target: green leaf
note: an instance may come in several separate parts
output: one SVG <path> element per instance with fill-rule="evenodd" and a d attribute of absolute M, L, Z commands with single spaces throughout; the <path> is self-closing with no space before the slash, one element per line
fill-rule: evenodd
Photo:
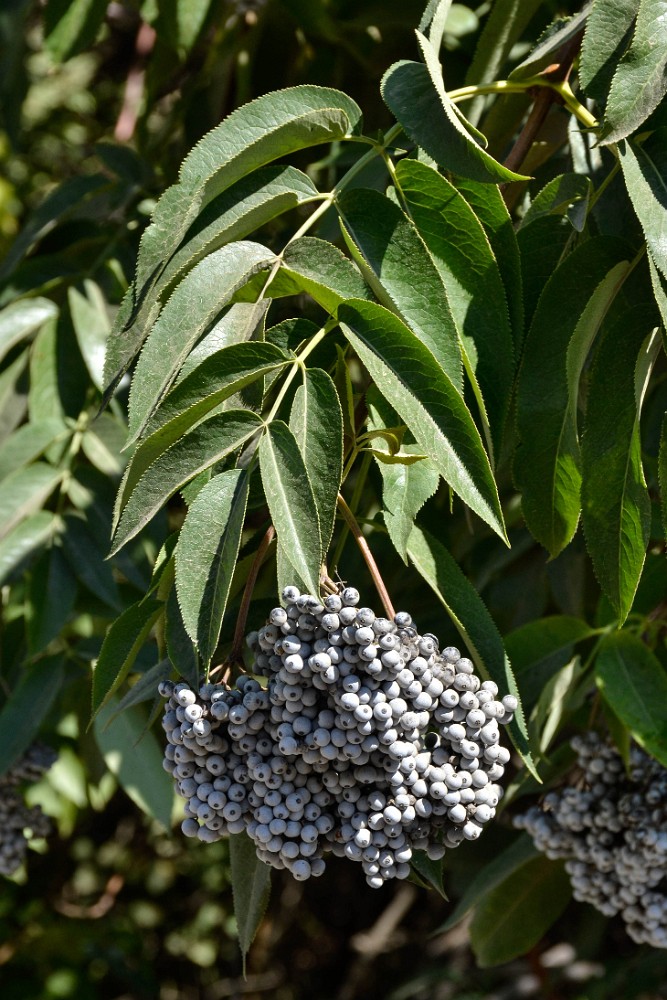
<path fill-rule="evenodd" d="M 502 964 L 531 950 L 565 909 L 571 897 L 571 886 L 563 865 L 539 856 L 528 861 L 485 896 L 476 909 L 470 928 L 471 945 L 479 966 L 483 968 Z"/>
<path fill-rule="evenodd" d="M 547 681 L 541 692 L 531 717 L 531 729 L 535 735 L 535 741 L 541 755 L 545 755 L 554 737 L 566 719 L 573 717 L 576 710 L 582 706 L 587 693 L 581 683 L 586 673 L 579 656 L 575 656 Z"/>
<path fill-rule="evenodd" d="M 197 647 L 206 667 L 210 664 L 217 645 L 240 545 L 249 488 L 249 477 L 245 471 L 233 469 L 216 476 L 202 488 L 191 505 L 181 530 L 175 553 L 176 589 L 186 631 Z"/>
<path fill-rule="evenodd" d="M 174 493 L 200 472 L 212 466 L 239 448 L 262 427 L 262 419 L 250 410 L 230 410 L 210 417 L 191 430 L 154 461 L 139 479 L 128 499 L 115 534 L 111 555 L 116 552 L 142 529 Z"/>
<path fill-rule="evenodd" d="M 468 884 L 461 898 L 450 915 L 442 926 L 438 928 L 438 934 L 447 931 L 458 923 L 494 889 L 508 880 L 527 863 L 539 855 L 530 835 L 524 833 L 498 854 L 477 873 Z"/>
<path fill-rule="evenodd" d="M 513 720 L 507 727 L 514 743 L 531 773 L 539 780 L 529 751 L 527 731 L 519 694 L 513 672 L 499 633 L 483 602 L 447 550 L 434 538 L 415 526 L 408 543 L 408 555 L 417 570 L 443 605 L 461 636 L 471 657 L 479 669 L 497 684 L 501 694 L 510 693 L 519 698 L 519 706 Z"/>
<path fill-rule="evenodd" d="M 648 379 L 660 345 L 658 330 L 646 336 L 657 321 L 652 304 L 635 301 L 628 302 L 605 333 L 595 356 L 589 381 L 588 402 L 582 441 L 582 517 L 585 538 L 597 578 L 622 623 L 630 611 L 643 566 L 650 534 L 651 504 L 642 466 L 639 418 Z"/>
<path fill-rule="evenodd" d="M 61 525 L 61 521 L 57 516 L 47 511 L 38 511 L 17 525 L 0 543 L 0 584 L 4 584 L 13 573 L 24 566 L 29 560 L 51 540 Z"/>
<path fill-rule="evenodd" d="M 663 529 L 664 536 L 667 540 L 667 413 L 663 419 L 660 441 L 658 469 L 661 501 L 661 506 Z"/>
<path fill-rule="evenodd" d="M 384 76 L 381 85 L 383 99 L 410 138 L 434 159 L 440 167 L 471 179 L 486 183 L 493 183 L 526 179 L 505 168 L 484 151 L 461 121 L 460 114 L 446 93 L 442 84 L 437 88 L 426 66 L 412 61 L 400 61 L 392 66 Z"/>
<path fill-rule="evenodd" d="M 254 274 L 266 267 L 275 259 L 272 253 L 258 244 L 247 241 L 228 245 L 211 254 L 191 271 L 176 288 L 160 315 L 144 346 L 136 367 L 129 398 L 129 442 L 133 441 L 141 434 L 193 346 L 219 314 L 235 292 Z"/>
<path fill-rule="evenodd" d="M 211 4 L 211 0 L 159 0 L 158 15 L 156 26 L 159 36 L 166 38 L 181 58 L 185 58 L 193 47 L 205 23 Z"/>
<path fill-rule="evenodd" d="M 96 716 L 102 707 L 108 703 L 128 675 L 140 650 L 146 641 L 152 628 L 163 609 L 163 603 L 149 597 L 129 607 L 114 621 L 107 631 L 93 673 L 92 696 L 92 718 Z"/>
<path fill-rule="evenodd" d="M 159 699 L 158 686 L 161 682 L 169 678 L 172 673 L 172 664 L 168 658 L 160 661 L 140 675 L 137 680 L 127 692 L 117 702 L 117 709 L 112 718 L 114 718 L 132 705 L 136 705 L 148 701 L 154 702 Z"/>
<path fill-rule="evenodd" d="M 318 190 L 308 176 L 294 167 L 281 165 L 261 168 L 248 176 L 242 178 L 208 204 L 186 236 L 183 244 L 166 266 L 156 287 L 156 295 L 173 286 L 188 271 L 208 254 L 225 244 L 243 239 L 279 215 L 318 196 Z"/>
<path fill-rule="evenodd" d="M 30 656 L 40 652 L 61 632 L 68 620 L 76 601 L 77 591 L 76 580 L 59 546 L 52 546 L 38 560 L 28 578 L 25 613 L 27 642 Z"/>
<path fill-rule="evenodd" d="M 73 287 L 68 288 L 68 299 L 71 317 L 80 351 L 94 385 L 101 391 L 104 383 L 103 376 L 106 345 L 110 330 L 110 322 L 105 298 L 99 286 L 94 282 L 88 279 L 83 282 L 84 293 Z"/>
<path fill-rule="evenodd" d="M 529 713 L 548 680 L 572 658 L 575 645 L 591 637 L 595 632 L 586 623 L 575 617 L 557 615 L 529 622 L 505 636 L 504 641 L 522 696 L 525 711 Z"/>
<path fill-rule="evenodd" d="M 379 305 L 353 300 L 340 306 L 338 315 L 345 334 L 374 380 L 380 392 L 389 400 L 413 434 L 424 453 L 432 459 L 441 475 L 464 502 L 498 533 L 502 539 L 506 538 L 502 514 L 491 469 L 478 432 L 461 397 L 429 351 L 399 319 Z"/>
<path fill-rule="evenodd" d="M 434 262 L 443 283 L 453 318 L 462 340 L 464 363 L 473 383 L 479 384 L 498 453 L 514 375 L 513 343 L 505 292 L 500 272 L 482 225 L 462 195 L 443 177 L 427 165 L 411 160 L 404 160 L 397 165 L 396 176 L 412 219 Z"/>
<path fill-rule="evenodd" d="M 58 308 L 50 299 L 37 297 L 18 300 L 0 311 L 0 360 L 2 360 L 13 347 L 22 340 L 31 337 L 47 320 L 55 318 L 58 314 Z"/>
<path fill-rule="evenodd" d="M 170 585 L 165 609 L 164 638 L 168 656 L 173 667 L 181 677 L 187 680 L 193 689 L 198 688 L 200 683 L 199 672 L 199 657 L 191 639 L 186 630 L 179 604 L 175 586 Z M 160 588 L 160 595 L 164 592 L 165 581 L 161 581 Z M 172 558 L 172 572 L 175 572 L 175 558 Z"/>
<path fill-rule="evenodd" d="M 158 821 L 168 831 L 171 827 L 171 817 L 174 797 L 173 782 L 162 766 L 163 750 L 154 734 L 148 730 L 148 720 L 139 706 L 130 706 L 122 712 L 118 712 L 118 699 L 113 696 L 94 721 L 94 731 L 96 741 L 107 767 L 133 802 L 149 816 Z"/>
<path fill-rule="evenodd" d="M 333 315 L 341 301 L 350 298 L 371 298 L 371 293 L 357 267 L 335 247 L 326 241 L 311 237 L 303 237 L 287 246 L 282 256 L 281 277 L 286 276 L 292 280 L 294 287 L 294 293 L 301 291 L 306 292 L 325 309 Z M 269 293 L 273 295 L 273 284 Z"/>
<path fill-rule="evenodd" d="M 618 154 L 629 196 L 641 225 L 647 245 L 654 262 L 663 275 L 667 278 L 667 172 L 667 127 L 656 130 L 640 147 L 629 141 L 619 143 Z"/>
<path fill-rule="evenodd" d="M 216 354 L 226 347 L 252 340 L 260 341 L 264 339 L 260 333 L 270 304 L 270 298 L 255 302 L 238 302 L 231 305 L 220 319 L 192 350 L 181 367 L 173 385 L 178 386 L 195 368 L 212 355 Z"/>
<path fill-rule="evenodd" d="M 525 226 L 545 215 L 558 214 L 566 217 L 576 232 L 582 232 L 586 224 L 589 199 L 592 192 L 592 184 L 590 178 L 576 173 L 565 173 L 552 179 L 536 194 L 520 225 Z"/>
<path fill-rule="evenodd" d="M 425 851 L 415 850 L 412 855 L 411 862 L 411 866 L 425 883 L 435 889 L 442 898 L 447 901 L 448 899 L 443 886 L 443 874 L 442 861 L 435 861 L 430 859 Z"/>
<path fill-rule="evenodd" d="M 323 369 L 311 368 L 305 370 L 302 385 L 296 390 L 290 414 L 289 426 L 299 447 L 312 488 L 320 525 L 322 555 L 326 554 L 333 534 L 338 494 L 340 489 L 343 466 L 343 418 L 338 394 L 330 376 Z"/>
<path fill-rule="evenodd" d="M 293 433 L 283 421 L 273 420 L 260 441 L 259 450 L 260 468 L 265 495 L 278 540 L 288 558 L 313 595 L 319 596 L 319 578 L 322 556 L 319 521 L 314 493 L 303 457 Z"/>
<path fill-rule="evenodd" d="M 579 519 L 581 479 L 577 422 L 579 382 L 591 346 L 629 268 L 627 260 L 630 254 L 624 244 L 611 238 L 599 237 L 580 246 L 560 265 L 545 287 L 526 339 L 517 392 L 517 426 L 520 442 L 515 456 L 514 477 L 522 496 L 522 511 L 531 533 L 554 557 L 572 540 Z"/>
<path fill-rule="evenodd" d="M 63 473 L 43 462 L 35 462 L 8 475 L 0 484 L 0 539 L 5 538 L 19 522 L 40 509 L 61 480 Z"/>
<path fill-rule="evenodd" d="M 516 235 L 521 261 L 521 284 L 523 297 L 525 329 L 528 329 L 533 319 L 536 307 L 543 290 L 561 262 L 565 259 L 572 237 L 572 227 L 560 216 L 542 216 L 529 225 L 519 230 Z"/>
<path fill-rule="evenodd" d="M 667 91 L 667 24 L 665 18 L 665 5 L 663 0 L 640 0 L 633 36 L 629 47 L 618 64 L 612 81 L 607 100 L 601 138 L 602 145 L 617 142 L 637 130 L 659 104 Z M 626 12 L 623 21 L 615 26 L 619 34 L 627 25 L 631 12 Z"/>
<path fill-rule="evenodd" d="M 559 50 L 581 32 L 586 23 L 590 8 L 588 3 L 583 9 L 573 16 L 557 20 L 544 31 L 537 44 L 526 58 L 510 72 L 509 80 L 522 80 L 539 74 L 551 64 Z"/>
<path fill-rule="evenodd" d="M 271 869 L 257 858 L 255 846 L 246 833 L 231 834 L 229 840 L 231 878 L 234 906 L 234 914 L 237 926 L 239 944 L 245 964 L 245 958 L 255 937 L 268 903 L 271 881 Z"/>
<path fill-rule="evenodd" d="M 42 658 L 36 663 L 24 666 L 20 673 L 17 684 L 0 711 L 0 731 L 4 734 L 0 745 L 0 775 L 4 774 L 21 756 L 33 742 L 55 698 L 62 687 L 64 679 L 64 658 L 62 654 Z"/>
<path fill-rule="evenodd" d="M 75 514 L 68 514 L 65 518 L 66 529 L 63 535 L 63 550 L 75 575 L 86 588 L 110 607 L 118 611 L 122 607 L 117 587 L 110 564 L 104 560 L 104 554 L 100 546 L 106 545 L 107 539 L 97 537 L 83 517 Z"/>
<path fill-rule="evenodd" d="M 611 634 L 605 638 L 595 662 L 596 682 L 604 698 L 614 713 L 630 731 L 634 739 L 663 765 L 667 767 L 667 674 L 658 660 L 638 637 L 628 632 L 620 631 Z"/>
<path fill-rule="evenodd" d="M 441 274 L 416 228 L 400 208 L 379 192 L 363 189 L 345 191 L 337 202 L 344 225 L 344 235 L 352 251 L 349 237 L 361 252 L 360 264 L 368 282 L 379 301 L 402 319 L 431 352 L 458 391 L 462 391 L 461 351 L 456 327 Z"/>
<path fill-rule="evenodd" d="M 579 79 L 582 87 L 586 93 L 604 107 L 611 82 L 620 59 L 629 42 L 632 28 L 639 6 L 639 0 L 594 0 L 588 17 L 579 60 Z"/>
<path fill-rule="evenodd" d="M 0 480 L 32 462 L 56 441 L 64 441 L 71 433 L 61 421 L 55 418 L 42 420 L 25 424 L 19 428 L 0 445 Z"/>
<path fill-rule="evenodd" d="M 81 449 L 91 463 L 105 475 L 113 480 L 121 476 L 126 463 L 125 458 L 121 453 L 126 437 L 126 427 L 108 412 L 102 412 L 86 429 L 81 438 Z"/>
<path fill-rule="evenodd" d="M 108 5 L 107 0 L 49 0 L 45 14 L 45 45 L 56 62 L 63 62 L 92 45 L 104 19 Z"/>

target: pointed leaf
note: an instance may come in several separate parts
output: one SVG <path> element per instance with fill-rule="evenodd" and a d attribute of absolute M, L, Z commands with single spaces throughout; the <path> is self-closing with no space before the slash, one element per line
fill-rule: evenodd
<path fill-rule="evenodd" d="M 154 624 L 163 609 L 163 603 L 149 598 L 129 607 L 114 621 L 107 631 L 93 673 L 92 696 L 92 717 L 94 718 L 103 706 L 107 704 L 129 673 L 141 648 L 145 643 Z"/>
<path fill-rule="evenodd" d="M 531 534 L 555 557 L 573 538 L 579 518 L 581 479 L 577 422 L 579 382 L 591 345 L 610 306 L 629 270 L 629 252 L 620 241 L 599 237 L 580 246 L 559 267 L 546 285 L 526 339 L 517 392 L 517 426 L 520 442 L 515 456 L 514 471 L 515 481 L 522 494 L 522 510 Z"/>
<path fill-rule="evenodd" d="M 423 452 L 432 459 L 439 472 L 463 501 L 504 539 L 505 529 L 493 475 L 477 429 L 461 397 L 429 351 L 399 319 L 379 305 L 352 300 L 340 307 L 338 314 L 344 332 L 383 395 L 388 399 L 410 429 Z"/>
<path fill-rule="evenodd" d="M 129 441 L 135 440 L 145 427 L 166 392 L 192 347 L 216 318 L 233 295 L 251 276 L 270 264 L 275 257 L 272 253 L 258 244 L 247 241 L 228 245 L 211 254 L 191 271 L 177 287 L 163 309 L 157 322 L 147 340 L 136 367 L 129 399 Z"/>
<path fill-rule="evenodd" d="M 229 840 L 231 875 L 235 917 L 240 947 L 244 960 L 255 937 L 268 903 L 271 881 L 271 869 L 257 858 L 255 846 L 246 832 L 231 834 Z"/>
<path fill-rule="evenodd" d="M 497 684 L 501 694 L 512 693 L 520 702 L 513 721 L 507 727 L 512 739 L 528 768 L 539 780 L 529 751 L 527 731 L 519 694 L 513 672 L 499 633 L 483 602 L 447 550 L 434 538 L 415 526 L 408 543 L 409 558 L 443 605 L 463 639 L 469 655 L 480 670 Z"/>
<path fill-rule="evenodd" d="M 101 391 L 103 387 L 103 377 L 106 346 L 110 331 L 110 324 L 106 301 L 99 285 L 89 279 L 83 282 L 84 294 L 74 287 L 68 288 L 68 299 L 71 317 L 79 348 L 93 383 Z"/>
<path fill-rule="evenodd" d="M 312 488 L 320 524 L 322 554 L 326 555 L 334 528 L 338 493 L 340 488 L 343 465 L 343 420 L 341 406 L 335 386 L 329 375 L 321 369 L 311 368 L 304 372 L 303 384 L 297 389 L 292 405 L 289 426 L 300 449 Z"/>
<path fill-rule="evenodd" d="M 24 666 L 18 678 L 18 682 L 0 711 L 0 730 L 3 734 L 3 738 L 0 742 L 0 777 L 21 757 L 35 739 L 40 727 L 64 682 L 64 658 L 62 653 L 40 659 L 37 663 Z"/>
<path fill-rule="evenodd" d="M 429 858 L 425 851 L 415 850 L 412 855 L 410 864 L 413 869 L 426 884 L 436 890 L 443 899 L 447 901 L 448 899 L 443 886 L 443 870 L 442 861 L 435 861 Z"/>
<path fill-rule="evenodd" d="M 68 513 L 65 518 L 66 529 L 63 535 L 63 550 L 77 579 L 92 593 L 112 608 L 118 611 L 122 606 L 117 587 L 110 564 L 105 561 L 101 546 L 107 547 L 108 529 L 104 537 L 98 538 L 83 517 Z"/>
<path fill-rule="evenodd" d="M 66 624 L 73 609 L 77 594 L 76 580 L 60 548 L 53 546 L 43 553 L 30 575 L 27 586 L 25 619 L 28 648 L 31 655 L 41 652 L 62 630 Z"/>
<path fill-rule="evenodd" d="M 245 471 L 233 469 L 216 476 L 202 488 L 191 505 L 181 530 L 175 554 L 176 590 L 185 628 L 198 649 L 206 667 L 210 664 L 217 645 L 240 545 L 249 488 L 249 477 Z"/>
<path fill-rule="evenodd" d="M 529 622 L 504 637 L 504 643 L 520 688 L 525 712 L 529 715 L 542 690 L 553 675 L 572 659 L 575 645 L 591 637 L 595 632 L 584 622 L 574 617 L 557 615 Z"/>
<path fill-rule="evenodd" d="M 5 538 L 19 522 L 41 508 L 47 499 L 62 479 L 63 473 L 44 462 L 35 462 L 8 475 L 0 485 L 0 539 Z"/>
<path fill-rule="evenodd" d="M 564 215 L 577 232 L 582 232 L 587 220 L 588 204 L 592 189 L 591 178 L 575 173 L 566 173 L 555 177 L 540 190 L 533 200 L 521 223 L 522 227 L 545 215 L 554 214 Z"/>
<path fill-rule="evenodd" d="M 524 329 L 529 330 L 539 299 L 547 284 L 561 262 L 565 259 L 572 240 L 572 227 L 560 216 L 542 216 L 529 225 L 519 230 L 516 235 L 521 261 L 521 282 L 524 310 Z"/>
<path fill-rule="evenodd" d="M 64 441 L 72 434 L 60 420 L 53 418 L 27 423 L 20 427 L 0 445 L 0 480 L 35 460 L 51 445 L 56 441 Z"/>
<path fill-rule="evenodd" d="M 663 765 L 667 767 L 667 676 L 661 663 L 638 637 L 628 632 L 623 631 L 610 634 L 604 641 L 595 662 L 596 681 L 604 699 L 640 745 Z"/>
<path fill-rule="evenodd" d="M 640 147 L 629 141 L 619 142 L 618 153 L 628 193 L 643 230 L 647 245 L 654 262 L 663 275 L 667 277 L 667 128 L 659 128 Z"/>
<path fill-rule="evenodd" d="M 309 593 L 319 596 L 319 578 L 322 556 L 319 521 L 314 494 L 303 457 L 293 433 L 283 421 L 273 420 L 259 444 L 260 469 L 265 494 L 279 543 L 303 580 L 307 583 Z"/>
<path fill-rule="evenodd" d="M 191 351 L 180 369 L 174 383 L 175 387 L 186 378 L 195 368 L 212 355 L 217 353 L 226 347 L 252 340 L 262 341 L 261 331 L 271 300 L 265 299 L 254 303 L 238 302 L 231 305 L 222 317 Z"/>
<path fill-rule="evenodd" d="M 160 697 L 157 693 L 159 684 L 170 677 L 173 669 L 170 660 L 165 659 L 160 661 L 140 675 L 138 679 L 116 704 L 116 711 L 112 718 L 114 718 L 132 705 L 140 704 L 146 701 L 154 702 Z"/>
<path fill-rule="evenodd" d="M 631 32 L 639 6 L 639 0 L 594 0 L 588 17 L 579 62 L 579 77 L 581 85 L 586 93 L 604 107 L 611 82 L 620 59 L 626 49 L 631 37 Z"/>
<path fill-rule="evenodd" d="M 255 434 L 262 424 L 261 418 L 251 411 L 243 410 L 231 410 L 210 417 L 185 435 L 151 464 L 139 479 L 126 504 L 115 535 L 111 554 L 115 553 L 144 527 L 173 494 L 192 478 L 238 449 Z"/>
<path fill-rule="evenodd" d="M 581 11 L 564 19 L 564 23 L 558 19 L 544 31 L 537 44 L 526 58 L 510 72 L 509 80 L 520 80 L 532 77 L 543 71 L 554 62 L 554 58 L 562 47 L 578 35 L 583 32 L 590 9 L 590 3 L 586 3 Z"/>
<path fill-rule="evenodd" d="M 632 41 L 618 65 L 612 81 L 607 100 L 601 142 L 607 144 L 623 139 L 638 129 L 659 104 L 667 91 L 667 6 L 663 0 L 640 0 Z M 624 20 L 615 27 L 619 34 L 627 27 L 628 15 L 632 13 L 627 11 Z"/>
<path fill-rule="evenodd" d="M 163 751 L 156 737 L 148 728 L 148 719 L 140 707 L 135 705 L 118 713 L 118 698 L 112 698 L 95 719 L 94 726 L 95 739 L 110 772 L 114 775 L 125 792 L 139 808 L 162 825 L 168 831 L 171 827 L 171 817 L 174 797 L 173 782 L 162 766 Z"/>
<path fill-rule="evenodd" d="M 651 305 L 633 301 L 609 328 L 600 344 L 592 366 L 582 444 L 582 498 L 584 534 L 597 578 L 622 623 L 630 611 L 643 566 L 650 534 L 651 505 L 642 465 L 639 419 L 646 385 L 660 345 L 658 330 L 646 337 L 657 319 Z"/>
<path fill-rule="evenodd" d="M 294 292 L 305 291 L 329 312 L 333 315 L 341 301 L 350 298 L 371 298 L 371 293 L 357 267 L 335 247 L 326 241 L 310 237 L 304 237 L 288 245 L 282 256 L 281 276 L 289 277 L 294 285 Z"/>
<path fill-rule="evenodd" d="M 11 576 L 15 572 L 23 568 L 41 549 L 47 545 L 61 526 L 60 518 L 48 511 L 41 510 L 35 513 L 18 524 L 0 543 L 0 584 L 4 584 Z"/>
<path fill-rule="evenodd" d="M 456 388 L 462 392 L 461 351 L 456 327 L 441 275 L 425 244 L 413 224 L 399 207 L 379 192 L 363 189 L 356 189 L 342 193 L 337 204 L 347 233 L 363 255 L 366 277 L 379 301 L 386 307 L 397 313 L 429 349 Z"/>
<path fill-rule="evenodd" d="M 33 335 L 47 320 L 55 318 L 58 314 L 58 307 L 49 299 L 38 297 L 18 300 L 0 311 L 0 361 L 20 341 Z"/>

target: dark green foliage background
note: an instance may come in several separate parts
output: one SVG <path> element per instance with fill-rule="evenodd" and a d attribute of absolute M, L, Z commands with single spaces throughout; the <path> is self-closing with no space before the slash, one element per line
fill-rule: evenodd
<path fill-rule="evenodd" d="M 532 763 L 549 786 L 572 766 L 568 737 L 594 723 L 625 747 L 631 733 L 667 765 L 665 550 L 665 335 L 667 311 L 664 60 L 644 43 L 654 4 L 596 0 L 572 84 L 602 122 L 600 147 L 557 100 L 518 170 L 533 179 L 503 189 L 518 235 L 494 227 L 494 185 L 476 184 L 510 154 L 535 94 L 523 81 L 544 70 L 581 27 L 574 4 L 528 0 L 452 6 L 440 51 L 447 90 L 508 77 L 515 91 L 463 103 L 460 109 L 488 136 L 488 157 L 468 138 L 440 145 L 441 109 L 414 36 L 424 2 L 153 0 L 115 3 L 9 0 L 0 13 L 0 153 L 0 574 L 2 606 L 0 739 L 0 770 L 38 735 L 59 749 L 59 763 L 31 794 L 53 817 L 58 832 L 0 892 L 0 984 L 10 1000 L 70 997 L 76 1000 L 212 1000 L 225 996 L 482 1000 L 490 996 L 562 998 L 661 997 L 667 993 L 667 958 L 631 944 L 621 924 L 571 901 L 561 867 L 540 857 L 511 828 L 509 807 L 480 840 L 447 854 L 442 875 L 449 900 L 410 883 L 371 892 L 357 866 L 332 859 L 324 877 L 302 885 L 279 872 L 242 977 L 228 844 L 200 845 L 168 833 L 172 784 L 161 769 L 155 685 L 175 669 L 193 679 L 204 660 L 228 656 L 247 572 L 272 514 L 279 524 L 281 468 L 304 471 L 289 506 L 301 512 L 302 574 L 318 569 L 322 539 L 311 513 L 326 509 L 333 521 L 335 461 L 321 471 L 313 456 L 343 431 L 361 447 L 342 490 L 363 525 L 392 599 L 445 644 L 463 643 L 506 689 L 515 674 L 532 742 L 516 727 L 512 799 L 539 794 Z M 222 260 L 239 342 L 262 330 L 266 310 L 253 304 L 266 277 L 265 260 L 282 249 L 307 217 L 308 184 L 329 191 L 368 147 L 344 140 L 293 151 L 288 163 L 303 172 L 293 207 L 243 236 L 255 246 L 226 245 L 201 269 L 195 299 L 210 294 L 210 313 L 191 314 L 187 253 L 172 281 L 186 304 L 171 316 L 175 334 L 141 357 L 132 391 L 126 379 L 102 415 L 104 343 L 136 266 L 140 236 L 191 148 L 226 116 L 255 97 L 303 84 L 340 89 L 364 111 L 364 136 L 381 136 L 398 116 L 410 138 L 442 163 L 449 181 L 436 183 L 428 158 L 401 160 L 396 177 L 421 237 L 385 191 L 388 169 L 376 155 L 337 203 L 347 242 L 333 210 L 286 255 L 273 285 L 267 343 L 242 344 L 162 401 L 166 342 L 181 350 L 174 372 L 217 314 Z M 330 332 L 308 357 L 309 379 L 295 408 L 281 407 L 261 445 L 262 478 L 235 474 L 234 490 L 195 472 L 205 453 L 223 469 L 228 451 L 258 426 L 263 391 L 281 383 L 292 356 L 348 298 L 339 315 L 345 333 Z M 411 330 L 436 351 L 440 326 L 455 330 L 460 317 L 486 337 L 477 369 L 492 428 L 487 432 L 473 391 L 430 400 L 429 352 L 414 345 Z M 453 411 L 483 498 L 459 485 L 438 448 L 432 463 L 384 464 L 390 452 L 407 461 L 421 455 L 434 421 Z M 360 587 L 365 603 L 379 607 L 368 569 L 337 518 L 328 569 Z M 201 374 L 239 410 L 233 428 L 224 413 L 190 436 L 167 419 L 201 403 Z M 400 417 L 369 383 L 391 386 L 409 350 L 428 366 L 407 372 L 415 396 Z M 258 625 L 275 602 L 276 559 L 272 551 L 254 590 L 248 625 Z M 316 439 L 299 452 L 299 406 L 328 409 L 335 387 L 342 411 L 315 423 Z M 140 345 L 121 306 L 113 339 L 117 370 L 128 367 Z M 197 545 L 200 530 L 213 562 L 216 514 L 224 542 L 214 587 Z M 383 510 L 402 471 L 409 483 L 403 517 Z M 207 226 L 236 206 L 223 192 L 203 213 Z M 441 252 L 462 286 L 455 295 L 432 262 Z M 438 359 L 455 384 L 462 369 L 459 351 Z M 383 86 L 382 77 L 397 59 L 415 61 Z M 445 239 L 428 222 L 443 199 Z M 167 213 L 154 264 L 178 218 Z M 636 375 L 648 378 L 639 421 Z M 633 58 L 621 60 L 637 13 Z M 493 448 L 499 505 L 485 455 Z M 130 459 L 134 498 L 120 480 Z M 662 322 L 638 368 L 637 355 Z M 467 505 L 439 482 L 435 466 Z M 294 573 L 278 553 L 278 574 Z M 352 255 L 356 268 L 323 239 Z M 146 333 L 156 316 L 140 315 Z"/>

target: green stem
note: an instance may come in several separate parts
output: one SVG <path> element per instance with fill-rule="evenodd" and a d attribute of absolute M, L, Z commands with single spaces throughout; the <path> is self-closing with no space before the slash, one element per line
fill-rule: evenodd
<path fill-rule="evenodd" d="M 586 128 L 596 128 L 599 124 L 597 120 L 577 99 L 567 81 L 554 80 L 541 76 L 535 76 L 521 81 L 501 80 L 495 81 L 485 84 L 462 87 L 448 92 L 448 96 L 452 101 L 456 102 L 488 94 L 523 93 L 535 87 L 544 87 L 549 88 L 559 95 L 567 108 Z"/>
<path fill-rule="evenodd" d="M 309 355 L 318 345 L 330 330 L 334 328 L 336 324 L 335 319 L 330 319 L 309 341 L 302 351 L 297 357 L 289 372 L 268 415 L 264 419 L 267 425 L 274 419 L 297 372 L 305 370 L 304 361 Z"/>

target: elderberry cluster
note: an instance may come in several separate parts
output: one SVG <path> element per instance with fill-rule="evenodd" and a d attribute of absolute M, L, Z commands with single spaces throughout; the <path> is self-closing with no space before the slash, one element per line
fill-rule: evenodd
<path fill-rule="evenodd" d="M 46 837 L 52 828 L 50 822 L 39 806 L 30 808 L 25 804 L 19 786 L 36 781 L 49 769 L 56 759 L 56 754 L 52 749 L 40 743 L 34 743 L 19 760 L 0 777 L 0 874 L 8 876 L 14 874 L 25 859 L 29 837 Z"/>
<path fill-rule="evenodd" d="M 466 839 L 474 841 L 494 814 L 503 791 L 498 782 L 511 755 L 499 742 L 499 723 L 510 722 L 517 703 L 512 695 L 497 700 L 498 686 L 475 676 L 472 662 L 452 646 L 440 651 L 435 635 L 419 635 L 409 614 L 400 611 L 391 621 L 359 605 L 359 592 L 350 586 L 321 600 L 290 586 L 283 591 L 284 605 L 273 609 L 266 625 L 246 638 L 254 658 L 251 673 L 266 678 L 265 688 L 254 678 L 242 675 L 233 686 L 205 684 L 197 694 L 184 683 L 165 682 L 159 690 L 168 698 L 163 723 L 167 736 L 165 768 L 173 774 L 179 794 L 186 800 L 183 833 L 208 842 L 245 829 L 255 844 L 258 857 L 275 868 L 287 868 L 297 880 L 322 874 L 328 851 L 360 863 L 370 886 L 378 888 L 388 879 L 408 876 L 413 850 L 423 850 L 434 860 Z"/>
<path fill-rule="evenodd" d="M 546 794 L 541 806 L 535 806 L 514 820 L 516 826 L 527 830 L 539 850 L 551 859 L 565 859 L 575 899 L 590 903 L 607 916 L 621 915 L 632 940 L 661 948 L 667 948 L 667 769 L 636 746 L 630 750 L 630 767 L 627 773 L 618 751 L 591 732 L 571 740 L 577 755 L 580 775 L 576 783 Z"/>

